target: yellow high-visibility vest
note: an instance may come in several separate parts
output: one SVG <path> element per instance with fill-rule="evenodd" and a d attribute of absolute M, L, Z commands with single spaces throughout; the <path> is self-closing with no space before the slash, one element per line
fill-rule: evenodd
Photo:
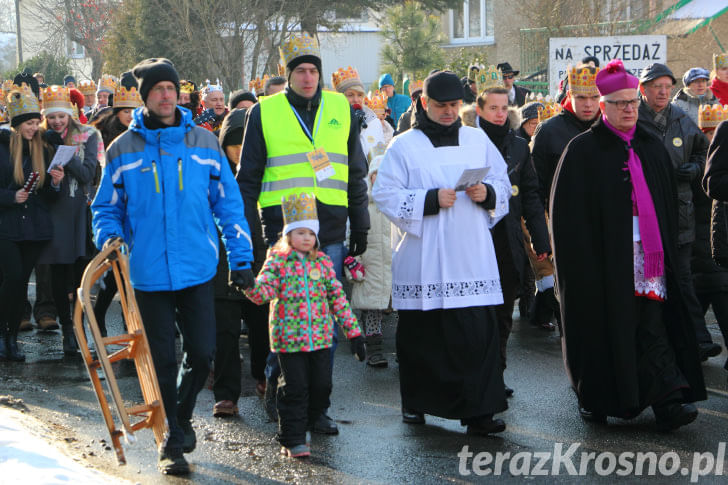
<path fill-rule="evenodd" d="M 258 203 L 262 207 L 281 205 L 282 198 L 292 194 L 313 193 L 321 203 L 348 207 L 348 142 L 351 119 L 349 102 L 342 94 L 323 91 L 311 133 L 314 139 L 313 143 L 305 132 L 283 92 L 267 97 L 260 102 L 261 121 L 267 152 L 267 159 Z M 319 182 L 306 154 L 320 148 L 324 149 L 334 170 L 334 175 L 327 179 Z"/>

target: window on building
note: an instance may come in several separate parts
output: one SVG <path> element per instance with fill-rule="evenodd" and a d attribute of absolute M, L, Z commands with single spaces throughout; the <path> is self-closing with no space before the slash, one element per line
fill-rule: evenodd
<path fill-rule="evenodd" d="M 75 59 L 80 59 L 85 57 L 85 50 L 83 46 L 69 39 L 67 42 L 67 57 Z"/>
<path fill-rule="evenodd" d="M 493 34 L 494 28 L 492 4 L 493 0 L 465 0 L 449 11 L 450 35 L 450 40 L 452 44 L 465 43 L 478 43 L 493 42 Z"/>

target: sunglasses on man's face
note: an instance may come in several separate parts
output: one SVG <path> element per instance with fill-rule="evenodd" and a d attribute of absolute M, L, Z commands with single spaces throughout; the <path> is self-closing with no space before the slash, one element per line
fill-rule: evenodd
<path fill-rule="evenodd" d="M 516 76 L 513 74 L 504 74 L 503 77 L 505 79 L 512 79 Z"/>

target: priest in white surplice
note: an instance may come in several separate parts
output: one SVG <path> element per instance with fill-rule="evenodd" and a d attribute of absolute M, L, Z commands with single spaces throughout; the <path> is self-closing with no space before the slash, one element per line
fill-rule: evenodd
<path fill-rule="evenodd" d="M 498 150 L 481 130 L 463 126 L 458 115 L 464 92 L 458 77 L 448 70 L 431 74 L 425 81 L 422 102 L 412 129 L 394 138 L 384 157 L 373 190 L 373 197 L 378 207 L 404 234 L 393 252 L 392 270 L 393 282 L 392 301 L 399 314 L 397 339 L 403 419 L 405 423 L 422 424 L 425 414 L 460 420 L 470 434 L 485 434 L 503 431 L 506 424 L 492 416 L 507 409 L 499 349 L 498 327 L 493 308 L 503 302 L 497 264 L 490 230 L 507 212 L 511 189 L 506 166 Z M 489 168 L 481 182 L 456 192 L 455 188 L 464 170 Z"/>

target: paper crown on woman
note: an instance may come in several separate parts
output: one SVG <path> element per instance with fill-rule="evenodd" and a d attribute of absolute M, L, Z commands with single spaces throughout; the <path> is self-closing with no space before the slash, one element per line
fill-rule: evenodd
<path fill-rule="evenodd" d="M 39 101 L 32 91 L 30 87 L 23 83 L 23 84 L 20 88 L 16 87 L 8 94 L 6 99 L 8 116 L 11 120 L 24 115 L 38 115 L 40 118 L 40 110 Z"/>
<path fill-rule="evenodd" d="M 318 235 L 319 227 L 319 223 L 317 215 L 316 199 L 313 194 L 302 193 L 298 194 L 292 194 L 287 197 L 282 197 L 282 204 L 284 223 L 283 234 L 287 234 L 293 230 L 299 228 L 305 228 L 309 229 Z"/>

